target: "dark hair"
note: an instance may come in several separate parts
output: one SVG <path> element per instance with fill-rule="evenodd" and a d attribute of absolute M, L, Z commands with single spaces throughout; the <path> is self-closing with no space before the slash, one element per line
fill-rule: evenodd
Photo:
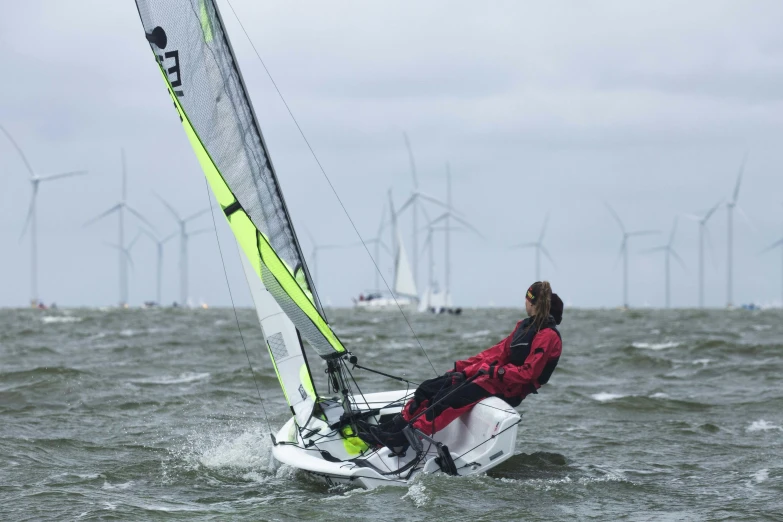
<path fill-rule="evenodd" d="M 530 327 L 535 329 L 538 332 L 550 316 L 550 312 L 552 303 L 552 292 L 550 283 L 546 280 L 541 282 L 535 282 L 528 291 L 528 294 L 532 294 L 533 298 L 528 298 L 533 306 L 534 314 L 534 319 Z"/>

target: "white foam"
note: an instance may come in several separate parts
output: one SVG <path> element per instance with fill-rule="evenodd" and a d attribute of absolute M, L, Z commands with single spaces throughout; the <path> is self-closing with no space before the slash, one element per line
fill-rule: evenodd
<path fill-rule="evenodd" d="M 746 431 L 749 432 L 765 431 L 776 430 L 783 431 L 779 426 L 769 423 L 761 418 L 760 420 L 752 422 Z"/>
<path fill-rule="evenodd" d="M 764 468 L 757 471 L 752 475 L 753 480 L 757 483 L 761 483 L 765 481 L 769 478 L 769 474 L 768 469 Z"/>
<path fill-rule="evenodd" d="M 658 343 L 634 342 L 632 344 L 633 347 L 641 349 L 660 350 L 677 347 L 681 344 L 676 342 L 670 341 L 672 342 Z"/>
<path fill-rule="evenodd" d="M 706 359 L 698 359 L 691 361 L 691 364 L 700 364 L 705 367 L 711 362 L 711 359 L 704 358 Z"/>
<path fill-rule="evenodd" d="M 221 469 L 225 468 L 241 470 L 249 470 L 268 469 L 271 459 L 271 449 L 269 438 L 259 429 L 246 431 L 235 438 L 206 441 L 201 441 L 200 455 L 198 455 L 198 462 L 205 467 L 212 469 Z"/>
<path fill-rule="evenodd" d="M 156 384 L 160 385 L 183 384 L 204 380 L 210 378 L 210 373 L 200 373 L 186 372 L 175 376 L 164 376 L 155 378 L 130 380 L 130 382 L 137 384 Z"/>
<path fill-rule="evenodd" d="M 68 316 L 45 316 L 41 318 L 42 322 L 46 324 L 57 323 L 70 323 L 79 322 L 83 319 L 79 317 Z"/>
<path fill-rule="evenodd" d="M 416 483 L 409 486 L 407 493 L 401 497 L 401 500 L 408 498 L 412 501 L 417 508 L 423 506 L 428 503 L 430 499 L 428 494 L 426 492 L 426 487 L 421 483 Z"/>
<path fill-rule="evenodd" d="M 119 332 L 120 337 L 121 336 L 126 337 L 130 337 L 134 335 L 135 335 L 135 331 L 131 329 L 124 329 Z"/>
<path fill-rule="evenodd" d="M 129 488 L 133 485 L 133 481 L 129 481 L 124 483 L 114 484 L 110 484 L 107 480 L 103 485 L 101 489 L 106 490 L 116 490 L 114 489 L 124 490 Z"/>
<path fill-rule="evenodd" d="M 669 395 L 665 393 L 661 392 L 658 392 L 653 394 L 649 397 L 654 398 L 669 398 Z"/>
<path fill-rule="evenodd" d="M 470 339 L 489 336 L 488 335 L 491 333 L 490 330 L 478 330 L 480 331 L 464 333 L 461 336 L 462 339 Z"/>
<path fill-rule="evenodd" d="M 605 392 L 601 392 L 596 394 L 591 395 L 591 398 L 600 402 L 605 402 L 625 397 L 625 395 Z"/>

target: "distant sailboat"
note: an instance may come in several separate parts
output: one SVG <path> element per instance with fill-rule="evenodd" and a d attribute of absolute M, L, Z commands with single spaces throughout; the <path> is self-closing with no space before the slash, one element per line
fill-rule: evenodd
<path fill-rule="evenodd" d="M 394 275 L 393 295 L 376 292 L 361 297 L 355 303 L 357 308 L 378 311 L 395 311 L 401 308 L 405 310 L 415 310 L 419 301 L 418 293 L 414 278 L 403 241 L 398 231 L 396 231 Z"/>
<path fill-rule="evenodd" d="M 357 367 L 357 358 L 351 354 L 329 324 L 310 274 L 260 128 L 216 3 L 212 0 L 136 0 L 148 42 L 177 113 L 212 190 L 240 247 L 243 267 L 257 311 L 263 338 L 292 417 L 272 436 L 274 458 L 331 484 L 340 483 L 370 488 L 383 485 L 407 485 L 420 473 L 443 472 L 452 475 L 470 475 L 487 471 L 514 455 L 519 413 L 496 396 L 485 399 L 470 411 L 433 436 L 405 427 L 412 446 L 405 454 L 391 453 L 386 449 L 372 448 L 355 435 L 360 425 L 377 425 L 397 416 L 412 391 L 408 389 L 363 394 L 352 377 L 351 366 Z M 401 297 L 417 294 L 403 244 L 398 241 L 395 285 Z M 320 394 L 313 383 L 305 342 L 309 352 L 323 360 L 330 386 Z"/>

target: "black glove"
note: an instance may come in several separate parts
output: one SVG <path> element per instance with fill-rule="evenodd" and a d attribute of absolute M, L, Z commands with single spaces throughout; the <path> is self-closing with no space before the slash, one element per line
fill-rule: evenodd
<path fill-rule="evenodd" d="M 460 384 L 465 381 L 466 377 L 466 373 L 462 372 L 451 371 L 446 373 L 446 377 L 450 377 L 451 381 L 451 386 L 455 386 Z"/>

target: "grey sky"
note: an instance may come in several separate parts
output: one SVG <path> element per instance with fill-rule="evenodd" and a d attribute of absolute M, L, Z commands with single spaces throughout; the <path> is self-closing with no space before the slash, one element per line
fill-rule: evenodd
<path fill-rule="evenodd" d="M 533 252 L 508 250 L 510 244 L 535 240 L 547 210 L 552 213 L 545 243 L 559 265 L 556 270 L 544 261 L 542 273 L 568 302 L 581 306 L 614 306 L 621 302 L 620 266 L 614 264 L 622 237 L 602 201 L 611 203 L 630 229 L 657 228 L 661 237 L 641 238 L 631 244 L 630 305 L 664 305 L 663 255 L 640 255 L 639 250 L 664 243 L 675 214 L 702 212 L 731 193 L 744 150 L 750 154 L 739 202 L 754 225 L 736 218 L 735 303 L 780 301 L 781 253 L 757 254 L 783 234 L 783 36 L 779 29 L 783 6 L 780 2 L 523 2 L 400 2 L 388 3 L 258 2 L 232 1 L 363 236 L 372 237 L 390 184 L 399 205 L 412 187 L 402 132 L 407 131 L 415 152 L 422 190 L 445 198 L 445 162 L 452 164 L 454 204 L 487 236 L 486 242 L 461 233 L 453 241 L 453 294 L 457 305 L 517 305 L 535 273 Z M 82 223 L 113 205 L 120 196 L 120 146 L 128 155 L 129 200 L 167 235 L 176 225 L 152 194 L 153 188 L 187 215 L 209 205 L 204 179 L 170 103 L 143 34 L 133 1 L 111 2 L 16 1 L 0 21 L 0 122 L 13 134 L 39 173 L 88 168 L 91 176 L 42 185 L 39 201 L 40 298 L 66 305 L 108 305 L 118 301 L 116 252 L 101 244 L 116 238 L 116 217 L 84 229 Z M 290 208 L 301 236 L 305 226 L 322 243 L 354 243 L 355 235 L 225 2 L 220 3 Z M 18 243 L 30 194 L 23 165 L 6 140 L 0 138 L 0 306 L 23 306 L 29 297 L 29 242 Z M 370 260 L 360 250 L 321 253 L 319 291 L 324 301 L 343 306 L 374 282 Z M 214 305 L 230 303 L 214 235 L 204 234 L 191 240 L 191 297 Z M 672 305 L 691 306 L 697 302 L 696 224 L 681 218 L 674 246 L 689 268 L 672 267 Z M 711 307 L 725 304 L 726 212 L 721 208 L 710 223 L 714 251 L 708 262 L 706 299 Z M 135 249 L 130 295 L 132 305 L 154 297 L 154 245 L 143 241 Z M 249 305 L 235 246 L 223 220 L 218 216 L 221 244 L 237 302 Z M 163 299 L 167 303 L 178 297 L 177 245 L 167 246 Z M 193 229 L 212 225 L 207 215 L 194 222 Z M 418 270 L 422 288 L 427 268 L 423 262 Z M 312 246 L 305 236 L 303 246 L 309 257 Z M 136 224 L 127 227 L 129 241 L 135 234 Z"/>

